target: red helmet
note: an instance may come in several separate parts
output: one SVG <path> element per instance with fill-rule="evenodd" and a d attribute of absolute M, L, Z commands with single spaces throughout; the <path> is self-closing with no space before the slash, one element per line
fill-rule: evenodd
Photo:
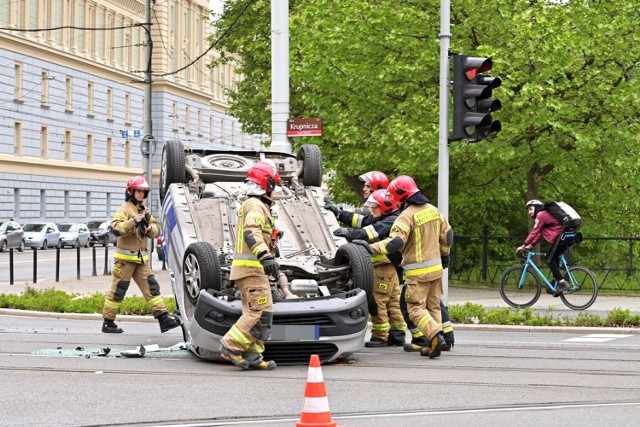
<path fill-rule="evenodd" d="M 387 215 L 397 210 L 397 206 L 396 201 L 390 198 L 386 198 L 387 190 L 375 190 L 369 197 L 365 203 L 365 206 L 371 207 L 374 205 L 380 207 L 382 215 Z"/>
<path fill-rule="evenodd" d="M 377 190 L 386 189 L 389 184 L 389 180 L 386 174 L 382 172 L 378 171 L 371 171 L 359 176 L 360 181 L 370 182 L 372 190 Z"/>
<path fill-rule="evenodd" d="M 245 181 L 250 181 L 256 183 L 268 193 L 270 193 L 275 189 L 276 185 L 282 181 L 280 176 L 274 165 L 262 161 L 253 165 L 247 174 Z"/>
<path fill-rule="evenodd" d="M 419 191 L 419 190 L 414 180 L 409 176 L 401 175 L 392 180 L 388 188 L 388 192 L 393 200 L 398 204 L 404 203 L 408 199 Z"/>
<path fill-rule="evenodd" d="M 127 200 L 133 197 L 135 190 L 145 190 L 144 198 L 146 198 L 151 188 L 148 182 L 145 177 L 141 176 L 136 176 L 131 178 L 127 183 L 125 195 Z"/>

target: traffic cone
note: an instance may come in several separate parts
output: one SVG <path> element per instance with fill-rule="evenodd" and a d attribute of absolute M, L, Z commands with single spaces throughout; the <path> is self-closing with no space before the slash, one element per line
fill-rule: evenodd
<path fill-rule="evenodd" d="M 311 355 L 308 375 L 303 402 L 303 407 L 300 419 L 296 424 L 296 427 L 335 427 L 336 423 L 331 418 L 326 391 L 318 355 Z"/>

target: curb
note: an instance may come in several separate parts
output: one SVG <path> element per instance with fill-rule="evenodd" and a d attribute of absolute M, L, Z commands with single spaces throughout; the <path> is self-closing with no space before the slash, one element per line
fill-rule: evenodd
<path fill-rule="evenodd" d="M 578 333 L 583 334 L 587 333 L 618 334 L 640 335 L 640 328 L 630 327 L 601 327 L 547 326 L 507 325 L 477 324 L 459 324 L 453 323 L 454 330 L 465 331 L 500 332 L 552 333 L 560 331 L 566 333 Z M 0 309 L 0 315 L 5 315 L 31 317 L 52 318 L 87 320 L 102 320 L 102 315 L 98 313 L 61 313 L 7 309 Z M 117 321 L 134 322 L 153 323 L 158 321 L 152 316 L 148 315 L 144 316 L 130 315 L 117 315 Z"/>

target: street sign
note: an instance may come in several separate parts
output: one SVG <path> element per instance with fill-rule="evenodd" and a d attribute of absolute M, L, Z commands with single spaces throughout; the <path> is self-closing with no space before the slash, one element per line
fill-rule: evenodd
<path fill-rule="evenodd" d="M 142 138 L 140 147 L 142 155 L 147 158 L 150 154 L 153 154 L 151 150 L 155 150 L 155 141 L 154 137 L 150 134 L 145 134 Z"/>
<path fill-rule="evenodd" d="M 287 129 L 287 137 L 310 136 L 322 136 L 322 119 L 318 118 L 294 118 L 288 120 Z"/>

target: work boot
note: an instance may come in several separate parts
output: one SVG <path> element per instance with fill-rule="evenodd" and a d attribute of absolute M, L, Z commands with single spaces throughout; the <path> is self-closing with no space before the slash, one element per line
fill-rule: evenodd
<path fill-rule="evenodd" d="M 405 344 L 405 331 L 399 330 L 391 330 L 390 329 L 389 334 L 387 341 L 387 346 L 404 346 Z"/>
<path fill-rule="evenodd" d="M 570 286 L 566 280 L 563 279 L 558 282 L 558 285 L 554 294 L 554 298 L 558 296 L 565 291 L 569 289 Z"/>
<path fill-rule="evenodd" d="M 441 345 L 441 351 L 450 351 L 453 349 L 454 345 L 454 343 L 452 342 L 446 342 L 445 340 L 445 343 Z"/>
<path fill-rule="evenodd" d="M 166 332 L 181 325 L 180 322 L 176 317 L 169 315 L 166 311 L 157 317 L 160 327 L 162 333 Z"/>
<path fill-rule="evenodd" d="M 409 352 L 420 352 L 423 347 L 427 347 L 428 343 L 425 337 L 423 335 L 422 337 L 416 338 L 412 338 L 412 339 L 411 343 L 404 344 L 404 351 Z"/>
<path fill-rule="evenodd" d="M 221 356 L 225 359 L 231 362 L 236 366 L 243 370 L 249 369 L 249 362 L 245 359 L 241 353 L 235 352 L 230 350 L 223 346 L 222 347 Z"/>
<path fill-rule="evenodd" d="M 103 320 L 102 331 L 104 333 L 123 333 L 123 330 L 112 320 L 104 318 Z"/>
<path fill-rule="evenodd" d="M 384 340 L 380 338 L 373 336 L 370 341 L 369 341 L 365 343 L 365 347 L 382 347 L 387 346 L 387 340 Z"/>
<path fill-rule="evenodd" d="M 277 366 L 275 361 L 265 361 L 262 356 L 263 355 L 258 353 L 252 352 L 246 352 L 242 354 L 249 366 L 249 369 L 258 370 L 274 370 Z"/>
<path fill-rule="evenodd" d="M 435 358 L 440 356 L 441 352 L 441 347 L 445 342 L 443 337 L 441 334 L 436 334 L 431 340 L 430 347 L 423 347 L 420 351 L 421 356 L 427 356 L 431 359 Z"/>

